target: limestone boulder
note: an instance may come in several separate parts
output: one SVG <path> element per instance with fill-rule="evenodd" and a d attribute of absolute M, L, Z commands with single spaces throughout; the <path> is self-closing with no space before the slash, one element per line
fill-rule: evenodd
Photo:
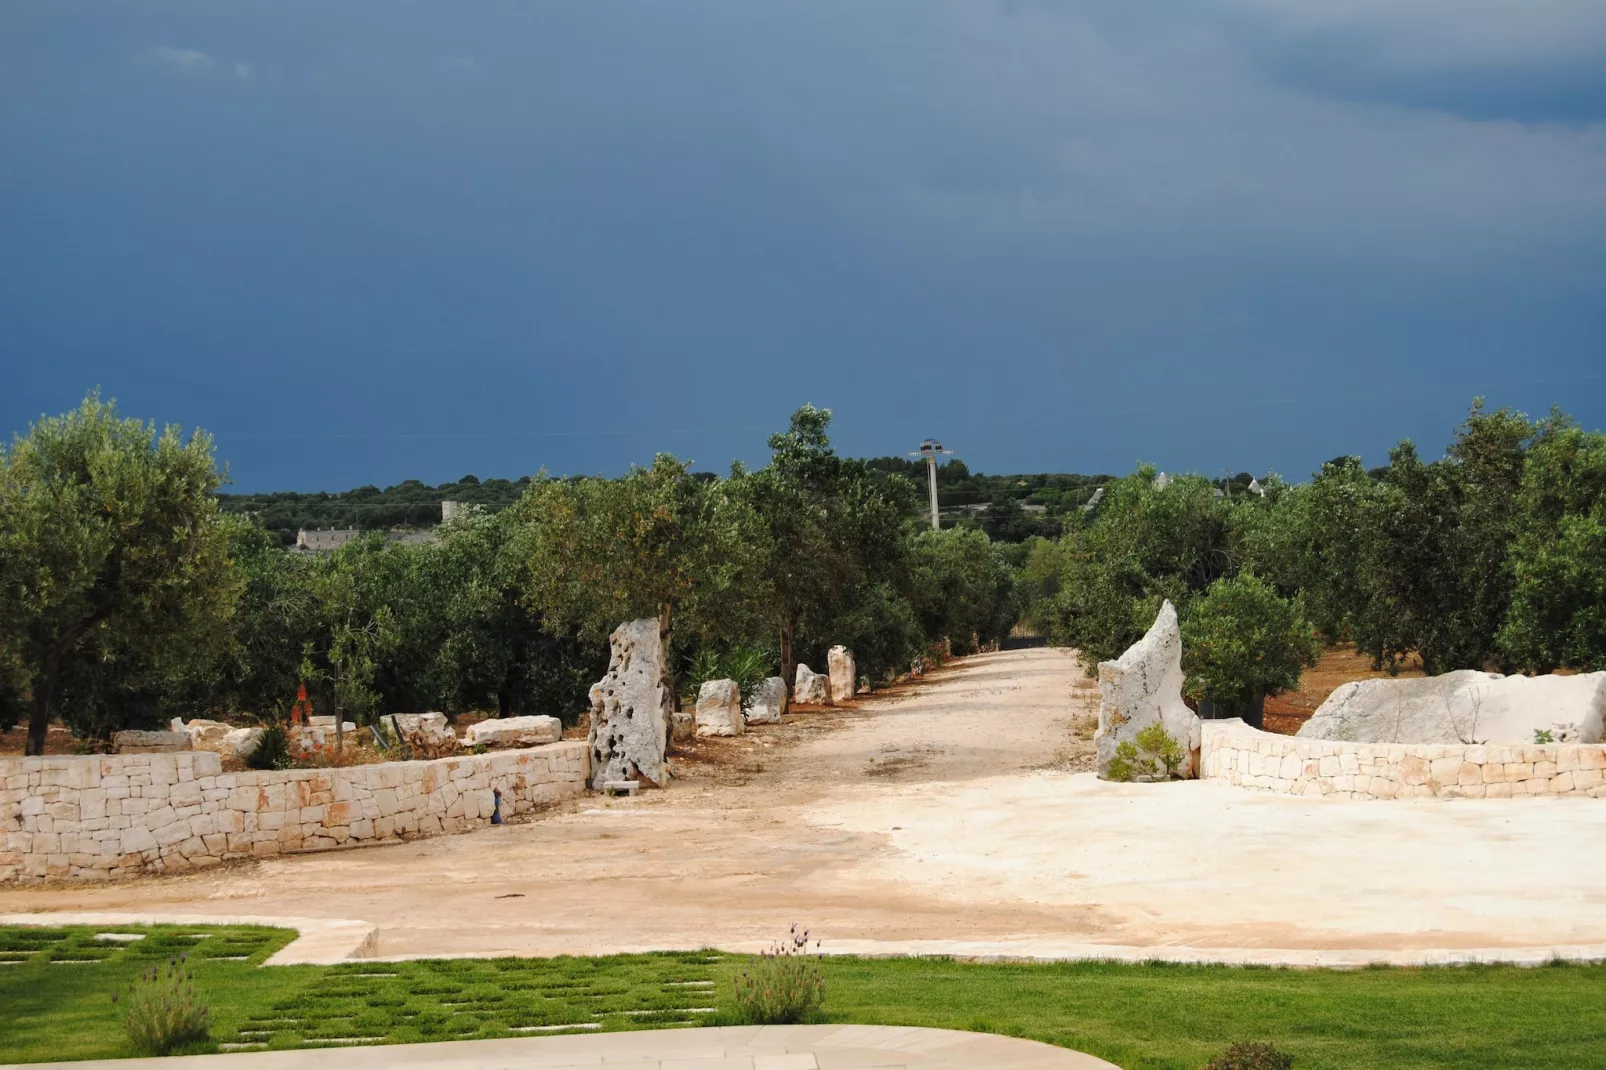
<path fill-rule="evenodd" d="M 858 681 L 855 661 L 852 654 L 845 646 L 838 645 L 832 647 L 828 653 L 828 670 L 830 694 L 833 703 L 841 703 L 851 701 L 858 691 Z"/>
<path fill-rule="evenodd" d="M 462 742 L 469 747 L 528 747 L 558 742 L 562 737 L 563 727 L 560 718 L 544 715 L 531 715 L 487 720 L 470 725 Z"/>
<path fill-rule="evenodd" d="M 787 708 L 787 696 L 784 678 L 777 676 L 765 679 L 756 688 L 749 705 L 745 711 L 745 719 L 748 724 L 771 724 L 780 722 Z"/>
<path fill-rule="evenodd" d="M 742 735 L 744 728 L 744 723 L 739 686 L 734 680 L 709 680 L 701 684 L 696 709 L 696 735 L 700 738 Z"/>
<path fill-rule="evenodd" d="M 799 704 L 810 705 L 831 705 L 830 679 L 826 675 L 814 673 L 806 664 L 798 663 L 792 699 Z"/>
<path fill-rule="evenodd" d="M 1130 743 L 1140 759 L 1136 779 L 1162 778 L 1166 771 L 1156 755 L 1138 745 L 1137 736 L 1152 725 L 1161 724 L 1183 755 L 1174 773 L 1187 777 L 1193 776 L 1201 740 L 1201 721 L 1182 701 L 1181 641 L 1176 611 L 1167 600 L 1146 635 L 1116 660 L 1099 663 L 1100 704 L 1099 723 L 1095 738 L 1099 776 L 1108 780 L 1122 744 Z"/>
<path fill-rule="evenodd" d="M 670 720 L 670 738 L 671 744 L 680 744 L 695 738 L 696 720 L 694 712 L 682 709 L 671 711 Z"/>
<path fill-rule="evenodd" d="M 220 754 L 227 758 L 246 760 L 254 753 L 262 738 L 265 729 L 259 727 L 232 728 L 222 739 L 217 749 Z"/>
<path fill-rule="evenodd" d="M 591 690 L 592 702 L 589 735 L 592 787 L 600 790 L 605 783 L 643 778 L 659 786 L 666 786 L 669 774 L 665 758 L 675 701 L 668 671 L 669 658 L 663 631 L 657 618 L 646 618 L 621 624 L 610 637 L 611 649 L 610 665 L 606 676 Z"/>
<path fill-rule="evenodd" d="M 435 711 L 420 713 L 387 715 L 382 719 L 384 724 L 399 734 L 415 759 L 429 759 L 450 756 L 459 752 L 460 748 L 459 742 L 444 713 Z"/>
<path fill-rule="evenodd" d="M 194 750 L 191 735 L 184 731 L 164 731 L 127 730 L 114 733 L 112 739 L 116 753 L 160 753 Z"/>
<path fill-rule="evenodd" d="M 1434 677 L 1353 681 L 1337 688 L 1297 733 L 1300 737 L 1358 742 L 1440 744 L 1476 743 L 1535 745 L 1537 733 L 1547 733 L 1552 743 L 1601 743 L 1606 712 L 1606 671 L 1568 676 L 1505 676 L 1473 670 L 1459 670 Z"/>
<path fill-rule="evenodd" d="M 334 752 L 343 738 L 346 747 L 355 746 L 357 726 L 352 722 L 342 722 L 342 731 L 338 735 L 331 719 L 329 724 L 311 724 L 291 725 L 286 730 L 291 754 L 300 757 L 305 757 L 319 751 Z"/>
<path fill-rule="evenodd" d="M 169 731 L 187 733 L 191 740 L 191 750 L 219 751 L 225 739 L 234 728 L 226 723 L 200 718 L 196 718 L 186 722 L 181 718 L 175 717 L 170 722 Z"/>

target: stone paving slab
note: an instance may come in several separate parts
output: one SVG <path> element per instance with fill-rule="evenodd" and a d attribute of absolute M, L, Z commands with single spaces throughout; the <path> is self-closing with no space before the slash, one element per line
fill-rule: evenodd
<path fill-rule="evenodd" d="M 856 1025 L 718 1027 L 356 1048 L 346 1047 L 169 1058 L 130 1059 L 28 1064 L 35 1070 L 183 1070 L 373 1070 L 395 1067 L 411 1070 L 558 1070 L 582 1067 L 628 1067 L 632 1070 L 968 1070 L 1115 1070 L 1113 1064 L 1083 1053 L 1010 1037 L 936 1029 Z"/>

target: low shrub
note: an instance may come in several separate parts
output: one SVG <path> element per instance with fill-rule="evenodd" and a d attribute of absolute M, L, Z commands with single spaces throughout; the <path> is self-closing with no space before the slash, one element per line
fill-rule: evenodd
<path fill-rule="evenodd" d="M 1114 781 L 1130 781 L 1139 777 L 1152 778 L 1175 776 L 1186 755 L 1178 741 L 1166 731 L 1162 724 L 1156 723 L 1140 731 L 1133 741 L 1125 741 L 1118 745 L 1114 756 L 1107 766 L 1107 778 Z"/>
<path fill-rule="evenodd" d="M 1203 1070 L 1290 1070 L 1294 1061 L 1293 1056 L 1281 1051 L 1271 1044 L 1263 1042 L 1238 1042 L 1233 1044 L 1222 1054 L 1208 1064 Z"/>
<path fill-rule="evenodd" d="M 280 722 L 274 720 L 265 726 L 257 746 L 246 759 L 246 764 L 249 768 L 257 770 L 281 770 L 291 768 L 293 761 L 290 753 L 288 736 Z"/>
<path fill-rule="evenodd" d="M 741 1020 L 747 1024 L 794 1024 L 806 1021 L 818 1011 L 824 1000 L 824 978 L 816 960 L 808 951 L 808 930 L 800 932 L 794 923 L 787 938 L 753 959 L 748 968 L 735 979 L 735 1000 Z"/>
<path fill-rule="evenodd" d="M 167 1056 L 183 1047 L 206 1040 L 209 1032 L 209 1010 L 196 996 L 184 955 L 171 960 L 165 969 L 159 963 L 145 972 L 129 987 L 124 1028 L 136 1054 L 146 1056 Z M 118 995 L 114 993 L 113 1002 L 118 1002 Z"/>
<path fill-rule="evenodd" d="M 710 680 L 730 679 L 738 684 L 744 709 L 750 708 L 756 690 L 774 670 L 775 658 L 769 651 L 757 646 L 738 646 L 722 654 L 708 647 L 700 648 L 693 657 L 683 677 L 688 688 L 687 697 L 694 703 L 701 685 Z"/>

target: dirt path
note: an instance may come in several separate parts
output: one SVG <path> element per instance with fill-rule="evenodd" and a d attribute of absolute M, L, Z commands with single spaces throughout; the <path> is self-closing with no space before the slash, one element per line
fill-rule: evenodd
<path fill-rule="evenodd" d="M 1606 856 L 1578 847 L 1606 837 L 1606 807 L 1592 800 L 1341 802 L 1266 795 L 1215 784 L 1107 785 L 1075 772 L 1094 692 L 1069 653 L 1032 649 L 973 657 L 904 693 L 860 701 L 854 710 L 807 714 L 740 740 L 703 742 L 672 789 L 629 800 L 591 800 L 537 822 L 396 846 L 247 864 L 195 875 L 106 886 L 64 886 L 0 891 L 0 912 L 95 909 L 356 918 L 376 923 L 381 955 L 594 953 L 653 948 L 756 948 L 801 921 L 839 947 L 865 951 L 958 950 L 956 942 L 1016 953 L 1073 954 L 1086 945 L 1392 949 L 1606 944 Z"/>

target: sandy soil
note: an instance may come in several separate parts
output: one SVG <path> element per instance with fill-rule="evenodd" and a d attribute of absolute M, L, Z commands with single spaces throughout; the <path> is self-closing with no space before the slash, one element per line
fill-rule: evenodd
<path fill-rule="evenodd" d="M 991 942 L 1021 949 L 1101 945 L 1378 949 L 1516 947 L 1606 943 L 1606 854 L 1579 848 L 1606 837 L 1606 807 L 1593 800 L 1344 802 L 1258 794 L 1214 783 L 1109 786 L 1084 773 L 1095 693 L 1068 652 L 1037 649 L 981 655 L 943 670 L 913 689 L 861 701 L 851 710 L 799 713 L 790 723 L 730 741 L 705 741 L 684 761 L 672 789 L 627 800 L 588 799 L 536 822 L 396 846 L 239 865 L 198 875 L 107 885 L 0 890 L 0 910 L 121 910 L 358 918 L 378 924 L 380 955 L 595 953 L 652 948 L 755 948 L 799 921 L 837 945 L 865 951 L 942 950 L 942 941 Z"/>

